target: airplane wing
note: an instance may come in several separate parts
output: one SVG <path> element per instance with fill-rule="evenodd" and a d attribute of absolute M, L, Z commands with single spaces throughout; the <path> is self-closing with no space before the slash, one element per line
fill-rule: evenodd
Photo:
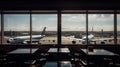
<path fill-rule="evenodd" d="M 82 41 L 82 39 L 76 38 L 74 38 L 73 41 Z"/>
<path fill-rule="evenodd" d="M 109 45 L 113 40 L 114 42 L 114 38 L 93 38 L 95 39 L 90 39 L 89 42 L 92 42 L 97 43 L 98 42 L 100 44 L 104 44 L 108 43 Z"/>
<path fill-rule="evenodd" d="M 93 38 L 95 39 L 91 39 L 91 41 L 105 41 L 110 40 L 114 40 L 114 38 Z"/>
<path fill-rule="evenodd" d="M 39 40 L 41 39 L 32 39 L 32 43 L 39 43 Z M 23 43 L 26 44 L 30 43 L 30 40 L 24 40 Z"/>

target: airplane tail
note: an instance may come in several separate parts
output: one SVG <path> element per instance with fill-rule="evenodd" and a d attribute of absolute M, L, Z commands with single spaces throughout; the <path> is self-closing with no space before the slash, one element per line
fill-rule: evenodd
<path fill-rule="evenodd" d="M 41 35 L 45 35 L 46 29 L 46 27 L 44 27 L 43 32 L 42 30 Z"/>

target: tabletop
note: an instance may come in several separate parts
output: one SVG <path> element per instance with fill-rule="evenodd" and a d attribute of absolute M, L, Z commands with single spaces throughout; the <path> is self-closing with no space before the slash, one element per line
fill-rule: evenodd
<path fill-rule="evenodd" d="M 45 63 L 45 67 L 72 67 L 71 62 L 69 61 L 49 61 Z"/>
<path fill-rule="evenodd" d="M 70 53 L 70 50 L 67 48 L 59 48 L 59 52 L 64 53 Z M 51 48 L 47 51 L 50 53 L 57 53 L 58 52 L 58 48 Z"/>
<path fill-rule="evenodd" d="M 119 54 L 116 54 L 110 51 L 103 49 L 93 49 L 93 51 L 92 52 L 87 50 L 88 49 L 81 49 L 85 54 L 90 55 L 107 55 L 112 56 L 117 55 Z"/>
<path fill-rule="evenodd" d="M 8 53 L 9 54 L 28 54 L 32 53 L 32 54 L 36 52 L 38 49 L 39 48 L 20 48 L 16 49 Z"/>

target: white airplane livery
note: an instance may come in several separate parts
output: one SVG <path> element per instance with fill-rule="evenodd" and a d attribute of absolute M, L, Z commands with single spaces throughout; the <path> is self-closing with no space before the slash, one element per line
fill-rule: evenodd
<path fill-rule="evenodd" d="M 74 41 L 78 41 L 78 40 L 82 42 L 82 44 L 85 44 L 87 41 L 87 37 L 85 36 L 81 38 L 74 38 L 73 42 Z M 92 38 L 93 40 L 94 36 L 95 35 L 91 34 L 89 35 L 88 36 L 88 42 L 92 41 L 91 40 Z"/>
<path fill-rule="evenodd" d="M 16 43 L 14 44 L 18 43 L 17 44 L 21 43 L 22 44 L 26 44 L 30 43 L 30 35 L 26 36 L 20 36 L 12 38 L 9 38 L 7 41 L 7 43 Z M 45 26 L 41 34 L 39 35 L 32 35 L 32 43 L 37 43 L 35 42 L 39 43 L 40 39 L 44 37 L 45 37 L 46 28 Z"/>
<path fill-rule="evenodd" d="M 106 43 L 103 41 L 108 40 L 110 41 L 114 39 L 115 38 L 98 38 L 98 39 L 93 37 L 95 36 L 93 34 L 89 34 L 91 35 L 88 35 L 88 43 L 92 42 L 101 41 L 101 43 L 105 44 Z M 74 38 L 73 42 L 74 41 L 77 41 L 78 40 L 82 42 L 82 44 L 86 44 L 87 42 L 87 37 L 85 36 L 80 39 L 81 38 Z"/>

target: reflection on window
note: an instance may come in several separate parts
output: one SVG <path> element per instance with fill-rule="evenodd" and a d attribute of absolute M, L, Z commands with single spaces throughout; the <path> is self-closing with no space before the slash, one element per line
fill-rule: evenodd
<path fill-rule="evenodd" d="M 30 24 L 29 26 L 30 22 L 29 24 L 30 20 L 29 17 L 30 19 L 30 15 L 28 14 L 4 14 L 4 44 L 27 44 L 28 42 L 29 40 L 30 42 L 30 37 L 29 33 L 30 29 Z"/>
<path fill-rule="evenodd" d="M 89 16 L 88 20 L 89 18 L 88 25 L 88 34 L 89 32 L 88 39 L 89 43 L 93 44 L 97 43 L 95 44 L 114 44 L 114 33 L 113 35 L 114 31 L 114 19 L 113 14 L 91 14 L 87 15 Z M 90 36 L 93 35 L 93 37 Z"/>
<path fill-rule="evenodd" d="M 85 34 L 86 30 L 86 15 L 84 14 L 62 14 L 62 44 L 83 44 L 83 40 L 82 40 L 85 36 L 86 32 Z"/>
<path fill-rule="evenodd" d="M 33 35 L 32 39 L 33 39 L 32 43 L 35 44 L 57 44 L 57 14 L 32 14 L 32 35 Z"/>
<path fill-rule="evenodd" d="M 117 44 L 120 44 L 120 14 L 118 14 L 117 17 Z"/>

